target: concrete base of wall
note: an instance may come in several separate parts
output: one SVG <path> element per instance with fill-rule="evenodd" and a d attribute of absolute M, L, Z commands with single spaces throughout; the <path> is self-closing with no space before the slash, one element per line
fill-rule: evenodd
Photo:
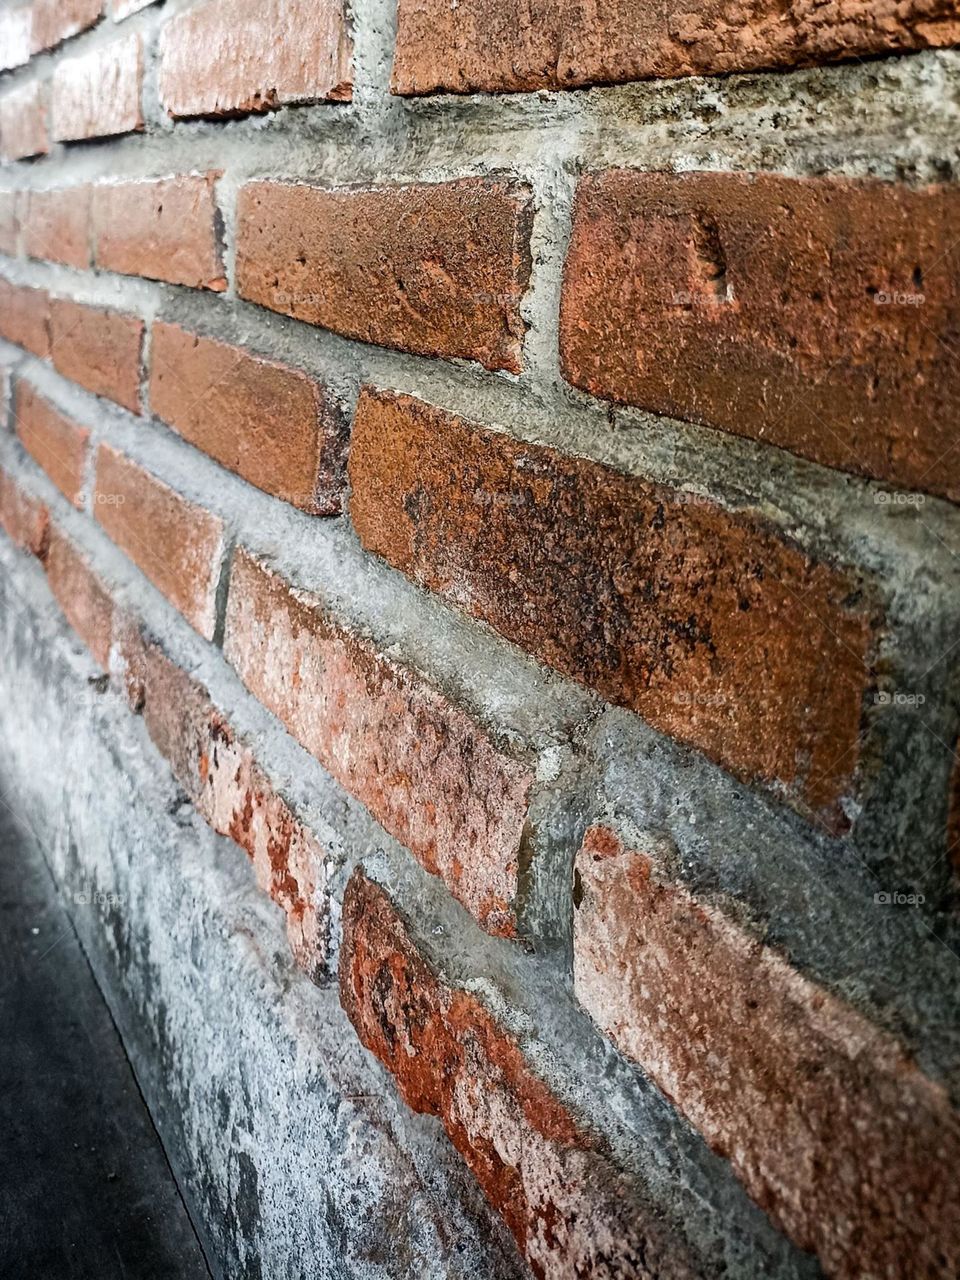
<path fill-rule="evenodd" d="M 0 682 L 0 769 L 8 789 L 3 801 L 33 829 L 117 1026 L 214 1273 L 234 1277 L 502 1277 L 527 1274 L 504 1227 L 492 1220 L 472 1180 L 433 1119 L 412 1116 L 398 1104 L 390 1080 L 360 1046 L 339 1005 L 336 988 L 316 988 L 291 964 L 280 911 L 256 890 L 247 857 L 233 844 L 212 834 L 183 799 L 139 721 L 109 688 L 63 622 L 37 566 L 5 545 L 0 548 L 0 639 L 5 657 Z"/>

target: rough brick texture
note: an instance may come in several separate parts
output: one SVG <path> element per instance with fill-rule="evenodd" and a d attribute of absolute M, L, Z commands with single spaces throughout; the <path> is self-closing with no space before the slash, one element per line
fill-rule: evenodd
<path fill-rule="evenodd" d="M 52 360 L 58 371 L 95 394 L 103 395 L 135 413 L 140 411 L 141 352 L 145 325 L 138 318 L 80 304 L 64 299 L 53 299 L 50 303 Z"/>
<path fill-rule="evenodd" d="M 893 1040 L 834 997 L 797 973 L 779 954 L 682 887 L 660 878 L 648 853 L 627 849 L 611 831 L 594 827 L 576 861 L 581 901 L 575 915 L 575 980 L 578 998 L 624 1052 L 637 1061 L 716 1148 L 727 1154 L 750 1192 L 803 1248 L 814 1251 L 832 1276 L 898 1275 L 909 1257 L 911 1275 L 947 1275 L 960 1268 L 960 1224 L 956 1188 L 941 1173 L 960 1157 L 960 1123 L 943 1090 L 926 1079 Z"/>
<path fill-rule="evenodd" d="M 17 383 L 15 404 L 17 434 L 26 449 L 68 500 L 76 506 L 82 506 L 89 435 L 89 431 L 69 419 L 27 383 L 21 381 Z"/>
<path fill-rule="evenodd" d="M 811 561 L 753 517 L 735 515 L 707 503 L 686 503 L 682 494 L 543 447 L 521 444 L 408 397 L 365 390 L 358 407 L 350 453 L 351 517 L 364 545 L 417 582 L 445 596 L 543 660 L 645 717 L 652 725 L 705 751 L 738 775 L 781 784 L 825 822 L 842 825 L 840 802 L 855 778 L 871 630 L 869 613 L 848 573 Z"/>
<path fill-rule="evenodd" d="M 221 292 L 226 286 L 214 185 L 217 173 L 201 175 L 185 175 L 164 179 L 99 185 L 94 189 L 93 210 L 96 265 L 107 270 Z"/>
<path fill-rule="evenodd" d="M 268 110 L 284 104 L 322 100 L 347 101 L 351 96 L 351 47 L 342 0 L 205 0 L 168 21 L 160 39 L 159 91 L 163 107 L 173 116 L 213 116 Z M 289 32 L 296 32 L 296 40 L 282 38 Z"/>
<path fill-rule="evenodd" d="M 29 61 L 31 49 L 32 14 L 29 5 L 23 4 L 17 7 L 11 7 L 0 10 L 0 70 L 8 70 L 25 64 Z"/>
<path fill-rule="evenodd" d="M 375 646 L 337 621 L 318 599 L 297 590 L 242 549 L 234 557 L 227 611 L 224 652 L 246 685 L 350 793 L 366 805 L 385 829 L 408 846 L 430 872 L 439 876 L 490 933 L 515 933 L 513 900 L 517 893 L 521 847 L 532 776 L 527 765 L 498 749 L 485 731 L 413 669 L 378 653 Z"/>
<path fill-rule="evenodd" d="M 46 291 L 23 286 L 16 286 L 0 276 L 0 336 L 40 357 L 50 355 L 50 298 Z"/>
<path fill-rule="evenodd" d="M 110 593 L 93 569 L 88 559 L 61 530 L 54 525 L 51 529 L 45 567 L 50 588 L 68 621 L 103 670 L 108 670 L 116 611 Z"/>
<path fill-rule="evenodd" d="M 141 711 L 151 738 L 170 764 L 177 779 L 204 818 L 216 831 L 235 840 L 251 857 L 260 887 L 285 911 L 291 949 L 298 962 L 314 978 L 322 975 L 327 956 L 329 920 L 325 894 L 325 853 L 314 835 L 303 826 L 273 787 L 251 752 L 210 698 L 206 689 L 174 663 L 157 644 L 144 639 L 138 623 L 126 618 L 118 639 L 130 700 Z"/>
<path fill-rule="evenodd" d="M 53 75 L 52 106 L 53 136 L 60 140 L 75 140 L 123 134 L 141 129 L 143 122 L 140 103 L 143 69 L 143 53 L 140 37 L 134 35 L 118 40 L 84 55 L 59 63 Z"/>
<path fill-rule="evenodd" d="M 34 53 L 51 49 L 61 42 L 87 29 L 96 23 L 102 14 L 105 0 L 33 0 L 33 10 L 31 46 Z"/>
<path fill-rule="evenodd" d="M 875 6 L 867 0 L 855 0 L 843 8 L 801 0 L 785 12 L 774 0 L 755 0 L 725 5 L 716 0 L 668 0 L 660 7 L 624 0 L 595 6 L 579 0 L 548 0 L 536 6 L 492 5 L 483 0 L 399 0 L 397 47 L 392 82 L 395 93 L 421 94 L 444 90 L 458 93 L 527 91 L 566 88 L 639 79 L 791 67 L 957 43 L 960 38 L 957 10 L 952 0 L 932 0 L 928 4 Z"/>
<path fill-rule="evenodd" d="M 33 192 L 23 197 L 26 204 L 25 229 L 23 240 L 23 251 L 30 257 L 83 269 L 90 265 L 90 188 L 85 185 L 72 188 Z"/>
<path fill-rule="evenodd" d="M 5 162 L 45 154 L 49 151 L 49 145 L 46 118 L 48 93 L 45 82 L 36 80 L 19 88 L 13 89 L 0 97 L 0 154 Z"/>
<path fill-rule="evenodd" d="M 98 450 L 94 502 L 95 517 L 112 539 L 203 636 L 212 639 L 216 621 L 216 592 L 224 546 L 224 531 L 221 519 L 184 498 L 157 478 L 109 446 L 102 444 Z"/>
<path fill-rule="evenodd" d="M 17 254 L 20 235 L 20 212 L 24 198 L 19 192 L 11 191 L 0 192 L 0 252 L 12 256 Z"/>
<path fill-rule="evenodd" d="M 269 182 L 249 184 L 241 190 L 238 206 L 237 285 L 241 296 L 272 309 L 362 341 L 423 354 L 473 359 L 492 369 L 519 371 L 524 327 L 518 308 L 529 276 L 530 198 L 526 192 L 500 180 L 467 179 L 456 182 L 361 191 L 330 191 L 304 186 Z"/>
<path fill-rule="evenodd" d="M 613 171 L 581 180 L 573 236 L 565 271 L 561 341 L 566 377 L 590 392 L 776 444 L 805 457 L 893 484 L 960 499 L 960 464 L 951 425 L 960 410 L 960 382 L 954 352 L 960 325 L 953 285 L 960 259 L 960 191 L 943 185 L 914 190 L 899 184 L 755 174 L 702 173 L 675 175 Z"/>
<path fill-rule="evenodd" d="M 383 889 L 357 870 L 344 898 L 344 938 L 340 962 L 340 998 L 361 1039 L 394 1074 L 403 1099 L 416 1111 L 438 1116 L 493 1206 L 501 1213 L 538 1280 L 558 1280 L 572 1276 L 681 1278 L 698 1274 L 664 1222 L 643 1218 L 599 1149 L 600 1144 L 528 1066 L 518 1045 L 474 995 L 444 983 L 420 953 L 403 920 Z"/>
<path fill-rule="evenodd" d="M 42 560 L 46 557 L 49 540 L 50 524 L 48 509 L 42 502 L 24 492 L 10 474 L 0 468 L 0 524 L 9 538 L 19 547 Z"/>
<path fill-rule="evenodd" d="M 339 511 L 345 474 L 346 423 L 338 406 L 319 384 L 299 371 L 259 358 L 242 349 L 194 335 L 173 324 L 156 323 L 152 335 L 150 409 L 193 444 L 259 488 L 312 514 L 333 514 Z"/>

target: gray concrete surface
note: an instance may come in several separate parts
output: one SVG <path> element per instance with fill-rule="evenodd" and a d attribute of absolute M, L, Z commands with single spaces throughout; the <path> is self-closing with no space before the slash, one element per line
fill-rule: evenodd
<path fill-rule="evenodd" d="M 87 891 L 81 880 L 58 891 L 35 839 L 17 813 L 17 789 L 8 775 L 0 773 L 0 1047 L 0 1128 L 3 1156 L 0 1172 L 0 1275 L 62 1280 L 203 1280 L 210 1274 L 185 1206 L 107 1007 L 84 956 L 60 893 L 68 892 L 76 909 L 85 909 Z"/>

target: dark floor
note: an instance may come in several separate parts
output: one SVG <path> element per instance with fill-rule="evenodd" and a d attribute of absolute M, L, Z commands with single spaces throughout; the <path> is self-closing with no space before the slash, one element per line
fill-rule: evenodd
<path fill-rule="evenodd" d="M 4 792 L 0 777 L 0 1275 L 7 1280 L 58 1280 L 76 1277 L 141 1280 L 207 1280 L 209 1272 L 111 1017 L 96 985 L 40 852 L 13 816 L 17 798 Z"/>

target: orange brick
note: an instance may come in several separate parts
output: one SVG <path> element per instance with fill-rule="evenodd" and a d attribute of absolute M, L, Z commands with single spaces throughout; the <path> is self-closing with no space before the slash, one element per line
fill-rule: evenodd
<path fill-rule="evenodd" d="M 94 516 L 111 538 L 205 638 L 212 639 L 216 620 L 216 593 L 224 547 L 224 530 L 222 520 L 181 496 L 156 477 L 105 444 L 98 449 Z"/>
<path fill-rule="evenodd" d="M 25 448 L 69 501 L 78 507 L 82 506 L 89 435 L 89 431 L 70 420 L 27 383 L 19 380 L 16 390 L 16 421 L 17 433 Z"/>

